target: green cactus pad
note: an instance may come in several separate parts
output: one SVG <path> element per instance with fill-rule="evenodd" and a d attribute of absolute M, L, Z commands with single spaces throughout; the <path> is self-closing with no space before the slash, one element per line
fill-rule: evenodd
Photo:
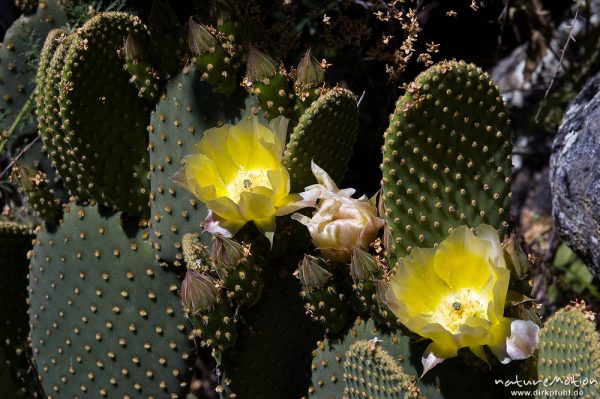
<path fill-rule="evenodd" d="M 567 306 L 553 314 L 546 322 L 540 333 L 540 340 L 537 355 L 537 362 L 538 378 L 542 380 L 546 378 L 550 380 L 557 378 L 565 379 L 574 377 L 581 381 L 594 379 L 600 382 L 600 336 L 597 331 L 591 314 L 577 306 Z M 558 390 L 570 391 L 569 396 L 575 396 L 574 391 L 582 391 L 584 395 L 577 395 L 577 397 L 588 398 L 595 398 L 600 396 L 600 386 L 596 384 L 581 384 L 580 388 L 572 385 L 558 383 L 547 387 L 538 385 L 538 389 L 550 391 Z"/>
<path fill-rule="evenodd" d="M 183 262 L 181 241 L 184 233 L 201 231 L 201 225 L 207 214 L 206 207 L 190 193 L 174 183 L 171 179 L 181 167 L 184 156 L 195 152 L 194 146 L 201 138 L 205 130 L 236 119 L 242 115 L 242 105 L 220 94 L 213 93 L 208 85 L 201 82 L 194 67 L 185 69 L 169 82 L 152 115 L 148 128 L 149 136 L 151 191 L 150 195 L 152 239 L 155 252 L 160 259 L 180 266 Z"/>
<path fill-rule="evenodd" d="M 148 241 L 148 232 L 137 227 L 144 221 L 130 220 L 123 214 L 107 215 L 107 211 L 94 206 L 80 207 L 70 205 L 65 208 L 64 219 L 53 233 L 43 229 L 38 233 L 32 254 L 30 277 L 30 319 L 33 355 L 43 386 L 49 398 L 66 397 L 146 397 L 150 398 L 181 397 L 189 387 L 191 351 L 178 293 L 178 279 L 171 269 L 157 265 Z"/>
<path fill-rule="evenodd" d="M 298 280 L 292 275 L 287 261 L 273 261 L 264 267 L 265 286 L 260 301 L 247 312 L 242 314 L 237 341 L 235 347 L 222 353 L 220 369 L 222 369 L 221 384 L 223 399 L 234 397 L 251 399 L 268 398 L 300 398 L 307 393 L 310 376 L 310 354 L 315 342 L 323 333 L 322 327 L 305 314 L 303 303 L 298 294 L 300 287 Z"/>
<path fill-rule="evenodd" d="M 11 398 L 16 397 L 27 397 L 27 393 L 24 389 L 22 380 L 26 378 L 28 365 L 27 356 L 27 338 L 29 330 L 27 316 L 27 280 L 28 268 L 27 253 L 31 249 L 34 236 L 30 227 L 8 222 L 0 222 L 0 279 L 3 288 L 0 297 L 0 316 L 2 320 L 0 324 L 0 351 L 4 357 L 3 362 L 0 366 L 0 373 L 8 373 L 6 377 L 10 384 L 2 387 L 1 397 Z"/>
<path fill-rule="evenodd" d="M 379 346 L 377 341 L 363 341 L 354 342 L 345 354 L 344 369 L 345 394 L 350 399 L 403 399 L 407 396 L 412 397 L 419 397 L 415 377 L 405 375 L 395 359 Z"/>
<path fill-rule="evenodd" d="M 19 154 L 28 146 L 27 150 L 23 152 L 20 158 L 14 163 L 11 175 L 11 179 L 18 187 L 19 191 L 23 193 L 26 200 L 26 205 L 34 210 L 42 221 L 52 223 L 57 223 L 62 214 L 62 209 L 61 204 L 67 202 L 67 197 L 62 182 L 51 166 L 50 162 L 42 150 L 42 144 L 40 141 L 30 144 L 31 136 L 22 136 L 22 139 L 15 142 L 11 149 L 12 154 Z"/>
<path fill-rule="evenodd" d="M 302 116 L 293 131 L 288 142 L 284 158 L 284 163 L 290 172 L 291 180 L 291 192 L 300 192 L 307 186 L 316 182 L 311 170 L 311 159 L 322 168 L 338 183 L 342 181 L 356 140 L 358 125 L 358 111 L 356 97 L 350 91 L 340 88 L 333 88 L 313 103 Z"/>
<path fill-rule="evenodd" d="M 501 231 L 506 227 L 509 214 L 511 163 L 511 136 L 507 112 L 496 87 L 485 73 L 473 65 L 455 61 L 446 61 L 435 65 L 418 76 L 398 101 L 384 138 L 382 171 L 387 223 L 393 235 L 396 255 L 403 256 L 409 253 L 412 247 L 431 247 L 445 239 L 450 228 L 465 224 L 473 227 L 482 223 L 490 224 Z"/>
<path fill-rule="evenodd" d="M 72 34 L 73 39 L 64 55 L 64 64 L 60 70 L 61 79 L 59 86 L 58 102 L 63 129 L 58 132 L 54 129 L 48 133 L 61 135 L 61 138 L 53 137 L 60 159 L 64 158 L 67 165 L 58 165 L 58 171 L 74 194 L 80 197 L 79 193 L 86 191 L 101 204 L 131 213 L 142 214 L 147 210 L 148 194 L 147 167 L 147 139 L 145 128 L 149 112 L 144 102 L 137 97 L 137 89 L 128 83 L 129 77 L 122 67 L 122 62 L 117 53 L 129 31 L 141 31 L 145 29 L 138 18 L 125 13 L 107 12 L 97 15 L 85 23 L 83 27 Z M 60 45 L 55 53 L 50 68 L 59 63 Z M 73 182 L 78 180 L 77 189 L 73 190 Z"/>
<path fill-rule="evenodd" d="M 68 31 L 61 29 L 54 29 L 48 33 L 40 54 L 39 63 L 36 78 L 37 89 L 35 94 L 36 106 L 36 111 L 38 122 L 38 129 L 47 154 L 53 161 L 57 154 L 56 147 L 49 138 L 55 136 L 46 132 L 50 129 L 55 129 L 56 116 L 59 112 L 56 100 L 56 96 L 59 90 L 55 87 L 56 79 L 51 78 L 56 74 L 55 70 L 51 72 L 50 67 L 54 54 L 59 46 L 66 37 Z"/>
<path fill-rule="evenodd" d="M 16 20 L 6 33 L 3 42 L 0 46 L 0 131 L 8 129 L 34 91 L 35 87 L 33 80 L 37 69 L 39 52 L 49 31 L 65 24 L 66 16 L 55 0 L 45 0 L 40 2 L 35 13 L 28 16 L 23 16 Z M 29 117 L 23 120 L 15 133 L 30 133 L 35 131 L 35 118 Z"/>
<path fill-rule="evenodd" d="M 413 395 L 434 399 L 449 398 L 471 398 L 480 397 L 482 391 L 488 393 L 487 398 L 503 398 L 502 389 L 493 383 L 493 375 L 489 371 L 489 366 L 473 358 L 470 354 L 461 355 L 457 358 L 448 359 L 433 369 L 424 377 L 418 377 L 422 372 L 421 357 L 426 347 L 426 343 L 393 330 L 380 329 L 370 320 L 366 322 L 359 318 L 345 335 L 339 338 L 320 341 L 313 353 L 312 370 L 312 384 L 309 397 L 316 399 L 336 399 L 343 398 L 349 388 L 359 389 L 355 380 L 361 376 L 350 371 L 350 364 L 354 362 L 346 356 L 356 342 L 377 343 L 377 347 L 386 352 L 402 369 L 406 376 L 402 379 L 408 383 L 405 389 Z M 396 373 L 389 370 L 384 374 L 380 374 L 381 377 Z M 456 384 L 460 380 L 469 381 L 469 384 Z M 474 365 L 466 365 L 467 358 Z M 386 397 L 373 395 L 374 398 Z M 383 381 L 379 385 L 385 385 Z"/>

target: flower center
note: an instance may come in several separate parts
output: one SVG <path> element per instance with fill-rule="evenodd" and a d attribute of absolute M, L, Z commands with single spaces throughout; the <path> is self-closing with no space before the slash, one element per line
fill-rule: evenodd
<path fill-rule="evenodd" d="M 272 187 L 267 174 L 267 170 L 259 169 L 255 169 L 251 170 L 239 170 L 234 179 L 226 186 L 229 198 L 238 203 L 242 192 L 252 192 L 255 187 L 264 187 L 272 189 Z"/>
<path fill-rule="evenodd" d="M 440 304 L 432 314 L 432 321 L 441 325 L 453 334 L 457 333 L 461 325 L 465 323 L 468 318 L 475 317 L 487 319 L 486 308 L 486 303 L 483 298 L 471 289 L 462 289 L 443 298 Z"/>

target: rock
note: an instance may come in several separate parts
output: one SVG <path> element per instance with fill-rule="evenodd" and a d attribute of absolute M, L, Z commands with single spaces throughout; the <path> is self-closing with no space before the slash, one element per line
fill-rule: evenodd
<path fill-rule="evenodd" d="M 600 106 L 600 73 L 591 79 L 568 107 L 554 142 L 550 162 L 550 177 L 553 200 L 553 216 L 556 227 L 560 235 L 570 248 L 581 257 L 596 276 L 600 276 Z"/>

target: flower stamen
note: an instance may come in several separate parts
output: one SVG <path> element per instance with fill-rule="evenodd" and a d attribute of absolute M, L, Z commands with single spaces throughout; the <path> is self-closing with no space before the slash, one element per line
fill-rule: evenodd
<path fill-rule="evenodd" d="M 226 186 L 228 194 L 227 196 L 235 202 L 239 202 L 240 198 L 242 192 L 252 192 L 252 189 L 256 187 L 264 187 L 272 190 L 272 187 L 267 174 L 267 170 L 263 169 L 244 170 L 240 169 L 232 181 Z"/>
<path fill-rule="evenodd" d="M 441 325 L 447 330 L 454 334 L 458 332 L 461 325 L 465 324 L 466 320 L 472 317 L 487 319 L 485 302 L 478 293 L 471 289 L 462 289 L 443 298 L 440 304 L 432 315 L 432 320 Z"/>

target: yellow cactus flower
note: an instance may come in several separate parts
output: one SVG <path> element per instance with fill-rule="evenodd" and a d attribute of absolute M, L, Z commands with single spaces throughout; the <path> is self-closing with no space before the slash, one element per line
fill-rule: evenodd
<path fill-rule="evenodd" d="M 256 116 L 250 116 L 237 124 L 208 129 L 195 147 L 197 153 L 184 157 L 184 167 L 172 178 L 198 197 L 210 211 L 203 228 L 207 231 L 231 237 L 247 223 L 251 221 L 271 240 L 275 229 L 275 217 L 287 214 L 304 207 L 313 205 L 314 201 L 306 200 L 299 194 L 290 194 L 290 178 L 287 170 L 282 164 L 282 155 L 286 141 L 287 120 L 281 117 L 273 120 L 268 127 L 261 124 Z"/>
<path fill-rule="evenodd" d="M 504 317 L 504 309 L 510 277 L 510 273 L 506 266 L 497 231 L 488 225 L 480 225 L 473 232 L 464 225 L 453 229 L 449 236 L 434 249 L 413 248 L 409 257 L 401 258 L 386 295 L 388 305 L 401 322 L 410 330 L 432 340 L 422 358 L 425 373 L 445 359 L 456 356 L 459 348 L 468 348 L 480 358 L 487 361 L 483 346 L 488 346 L 502 363 L 529 357 L 537 345 L 540 328 L 532 322 Z"/>

